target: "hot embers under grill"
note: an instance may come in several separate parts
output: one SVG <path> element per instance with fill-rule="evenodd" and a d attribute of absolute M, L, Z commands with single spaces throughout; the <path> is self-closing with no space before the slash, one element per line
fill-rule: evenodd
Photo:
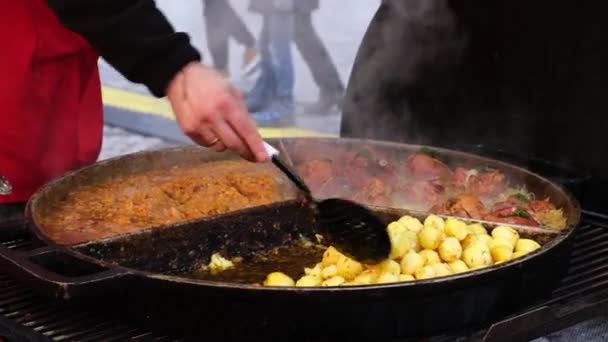
<path fill-rule="evenodd" d="M 425 339 L 431 341 L 477 340 L 490 341 L 500 341 L 529 340 L 564 328 L 597 315 L 604 313 L 608 310 L 608 217 L 602 215 L 586 212 L 581 225 L 576 234 L 568 272 L 549 300 L 528 307 L 489 326 Z M 107 313 L 90 311 L 90 307 L 86 310 L 76 305 L 68 305 L 43 298 L 0 271 L 0 334 L 10 341 L 126 341 L 168 341 L 181 340 L 180 336 L 166 336 L 161 333 L 152 332 L 112 318 Z M 13 249 L 27 250 L 39 247 L 41 243 L 30 235 L 21 225 L 1 226 L 0 227 L 0 242 Z"/>

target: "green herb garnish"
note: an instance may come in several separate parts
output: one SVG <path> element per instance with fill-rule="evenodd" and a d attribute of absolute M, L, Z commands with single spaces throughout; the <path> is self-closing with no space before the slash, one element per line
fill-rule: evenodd
<path fill-rule="evenodd" d="M 521 193 L 517 193 L 519 194 L 514 195 L 514 197 L 523 202 L 529 202 L 530 199 L 525 195 Z"/>
<path fill-rule="evenodd" d="M 520 208 L 516 210 L 513 215 L 515 217 L 519 217 L 527 219 L 531 218 L 530 217 L 526 211 Z"/>
<path fill-rule="evenodd" d="M 431 149 L 427 147 L 421 147 L 417 152 L 417 154 L 421 154 L 426 155 L 432 158 L 438 158 L 439 156 L 438 152 Z"/>
<path fill-rule="evenodd" d="M 489 172 L 490 170 L 490 169 L 487 165 L 483 165 L 476 168 L 476 170 L 480 172 Z"/>
<path fill-rule="evenodd" d="M 368 148 L 362 148 L 358 153 L 358 155 L 367 159 L 371 161 L 373 158 L 371 157 L 373 157 L 371 153 Z"/>

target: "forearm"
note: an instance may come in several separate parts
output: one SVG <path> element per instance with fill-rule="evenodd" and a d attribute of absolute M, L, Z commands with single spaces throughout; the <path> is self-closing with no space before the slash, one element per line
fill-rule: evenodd
<path fill-rule="evenodd" d="M 164 96 L 169 83 L 178 72 L 189 62 L 201 60 L 198 51 L 190 44 L 189 37 L 184 33 L 176 33 L 173 28 L 152 0 L 47 0 L 50 7 L 65 26 L 83 36 L 101 56 L 132 82 L 145 84 L 155 96 Z"/>

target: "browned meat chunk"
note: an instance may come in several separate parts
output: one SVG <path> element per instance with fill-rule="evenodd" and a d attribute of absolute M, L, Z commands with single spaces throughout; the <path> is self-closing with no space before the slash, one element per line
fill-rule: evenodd
<path fill-rule="evenodd" d="M 485 215 L 487 211 L 485 207 L 477 197 L 469 194 L 462 194 L 449 199 L 442 205 L 436 205 L 431 210 L 433 213 L 447 215 L 457 216 L 477 219 L 481 219 Z"/>
<path fill-rule="evenodd" d="M 448 167 L 443 163 L 425 154 L 416 154 L 407 159 L 406 168 L 409 175 L 414 178 L 422 180 L 437 179 L 446 179 L 450 177 L 452 173 Z"/>

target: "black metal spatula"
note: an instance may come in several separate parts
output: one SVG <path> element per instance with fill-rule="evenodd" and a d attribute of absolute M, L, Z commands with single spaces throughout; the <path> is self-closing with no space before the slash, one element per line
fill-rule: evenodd
<path fill-rule="evenodd" d="M 386 227 L 381 220 L 365 207 L 354 202 L 342 199 L 329 199 L 321 201 L 314 199 L 310 190 L 303 180 L 288 166 L 279 157 L 279 151 L 265 142 L 266 151 L 271 157 L 273 163 L 306 195 L 307 199 L 312 205 L 318 217 L 320 233 L 334 246 L 342 253 L 364 263 L 372 263 L 384 260 L 389 257 L 391 246 Z"/>

